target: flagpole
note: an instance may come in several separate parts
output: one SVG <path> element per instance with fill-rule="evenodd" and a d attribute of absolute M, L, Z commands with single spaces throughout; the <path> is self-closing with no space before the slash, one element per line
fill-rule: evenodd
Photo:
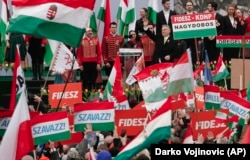
<path fill-rule="evenodd" d="M 97 36 L 98 37 L 99 30 L 101 21 L 99 19 L 97 29 L 97 34 L 96 32 Z"/>
<path fill-rule="evenodd" d="M 195 110 L 196 117 L 196 121 L 199 121 L 199 117 L 198 110 L 197 105 L 198 107 L 197 102 L 196 93 L 197 92 L 193 91 L 194 96 Z M 198 126 L 198 133 L 200 133 L 200 129 Z M 197 136 L 197 138 L 198 138 L 198 137 Z"/>
<path fill-rule="evenodd" d="M 37 157 L 36 152 L 37 151 L 33 150 L 33 154 L 34 160 L 37 160 Z"/>
<path fill-rule="evenodd" d="M 198 47 L 197 38 L 193 39 L 195 40 L 195 46 L 196 54 L 197 62 L 200 62 L 198 50 Z"/>
<path fill-rule="evenodd" d="M 227 90 L 228 90 L 226 78 L 224 78 L 225 88 Z"/>
<path fill-rule="evenodd" d="M 242 76 L 243 80 L 243 88 L 245 88 L 245 36 L 243 36 L 242 43 L 242 49 L 243 63 L 243 78 Z"/>
<path fill-rule="evenodd" d="M 123 30 L 122 36 L 126 35 L 125 34 L 125 30 L 126 32 L 127 25 L 125 23 Z"/>

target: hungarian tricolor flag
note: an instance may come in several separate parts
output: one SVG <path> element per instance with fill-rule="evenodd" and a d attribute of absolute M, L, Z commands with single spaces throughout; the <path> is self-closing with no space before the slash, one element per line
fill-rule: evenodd
<path fill-rule="evenodd" d="M 95 0 L 62 0 L 58 1 L 50 0 L 12 0 L 13 10 L 13 15 L 10 21 L 9 26 L 7 30 L 9 32 L 19 33 L 41 37 L 44 37 L 48 39 L 52 39 L 57 40 L 74 47 L 78 47 L 82 39 L 85 30 L 84 28 L 88 27 L 88 23 L 91 16 L 93 8 L 94 8 Z"/>
<path fill-rule="evenodd" d="M 239 118 L 239 122 L 242 126 L 244 123 L 244 119 L 247 114 L 249 114 L 250 110 L 250 104 L 247 100 L 243 99 L 236 95 L 229 92 L 221 92 L 221 96 L 223 99 L 223 101 L 221 103 L 221 108 L 224 109 L 229 109 L 230 113 L 233 115 L 237 115 Z"/>
<path fill-rule="evenodd" d="M 34 147 L 31 136 L 31 131 L 27 122 L 29 119 L 30 121 L 30 116 L 27 101 L 25 92 L 20 92 L 21 95 L 16 106 L 13 114 L 7 128 L 4 136 L 1 143 L 0 147 L 0 151 L 1 159 L 6 160 L 19 160 L 30 151 L 34 149 Z"/>
<path fill-rule="evenodd" d="M 225 78 L 229 75 L 229 73 L 223 61 L 223 58 L 221 54 L 220 55 L 217 62 L 215 69 L 213 72 L 214 76 L 213 77 L 213 81 L 216 82 L 217 82 Z"/>
<path fill-rule="evenodd" d="M 13 74 L 12 81 L 11 97 L 10 100 L 10 109 L 13 110 L 16 105 L 16 100 L 18 100 L 22 92 L 26 92 L 26 87 L 24 74 L 21 65 L 21 61 L 20 56 L 19 47 L 18 45 L 16 46 L 15 61 Z"/>
<path fill-rule="evenodd" d="M 1 4 L 0 7 L 0 34 L 1 38 L 0 38 L 1 40 L 0 45 L 1 43 L 0 50 L 0 63 L 1 65 L 4 61 L 5 50 L 6 42 L 6 31 L 7 21 L 8 23 L 7 18 L 7 8 L 6 1 L 8 0 L 1 0 L 0 3 Z"/>
<path fill-rule="evenodd" d="M 109 34 L 110 36 L 110 29 L 111 17 L 110 4 L 110 0 L 102 0 L 102 1 L 98 14 L 97 18 L 104 23 L 104 28 L 102 42 L 102 47 L 103 51 L 105 49 L 104 46 L 105 41 L 104 37 L 108 36 Z"/>
<path fill-rule="evenodd" d="M 205 106 L 207 110 L 218 109 L 220 108 L 220 90 L 218 86 L 206 85 L 204 86 L 205 100 L 204 98 L 205 103 Z"/>
<path fill-rule="evenodd" d="M 84 132 L 84 127 L 85 129 L 87 124 L 92 124 L 92 127 L 93 131 L 110 131 L 114 130 L 114 120 L 115 114 L 114 103 L 112 102 L 100 102 L 98 103 L 91 102 L 87 103 L 78 103 L 74 105 L 74 127 L 75 131 L 79 131 Z"/>
<path fill-rule="evenodd" d="M 172 71 L 172 68 L 173 64 L 171 63 L 160 63 L 158 64 L 152 65 L 146 68 L 140 72 L 134 75 L 135 78 L 138 82 L 140 89 L 141 89 L 143 98 L 145 102 L 145 106 L 148 112 L 149 111 L 155 110 L 162 106 L 167 99 L 166 91 L 169 86 L 169 81 L 170 77 L 169 76 Z"/>
<path fill-rule="evenodd" d="M 152 24 L 156 24 L 157 16 L 157 14 L 159 11 L 158 1 L 154 0 L 149 0 L 148 5 L 148 18 L 154 23 Z"/>
<path fill-rule="evenodd" d="M 135 26 L 135 20 L 136 22 L 135 13 L 135 0 L 120 0 L 120 2 L 116 18 L 120 21 L 119 26 L 119 34 L 123 36 L 128 34 L 129 29 L 130 30 L 134 30 Z"/>
<path fill-rule="evenodd" d="M 12 113 L 13 115 L 13 110 L 3 110 L 5 111 L 1 111 L 0 118 L 0 137 L 4 137 L 3 136 L 8 126 L 11 119 Z"/>
<path fill-rule="evenodd" d="M 115 60 L 114 65 L 113 67 L 107 83 L 104 90 L 104 94 L 103 96 L 104 100 L 107 100 L 112 102 L 114 98 L 112 97 L 117 97 L 122 95 L 126 95 L 124 94 L 124 90 L 122 84 L 122 73 L 121 68 L 120 55 L 117 55 L 116 59 Z"/>
<path fill-rule="evenodd" d="M 144 130 L 139 133 L 131 142 L 127 144 L 115 158 L 115 160 L 128 160 L 130 159 L 145 148 L 149 148 L 152 144 L 156 144 L 163 140 L 166 140 L 171 137 L 171 113 L 172 115 L 171 108 L 171 103 L 170 101 L 166 101 L 159 109 L 151 120 L 146 126 Z"/>
<path fill-rule="evenodd" d="M 192 64 L 190 52 L 188 49 L 177 62 L 173 68 L 171 73 L 170 76 L 170 83 L 167 89 L 167 96 L 176 95 L 183 92 L 190 92 L 194 91 L 194 82 Z"/>
<path fill-rule="evenodd" d="M 33 140 L 35 145 L 44 144 L 45 144 L 49 141 L 55 142 L 65 140 L 70 139 L 70 135 L 69 120 L 67 114 L 67 112 L 53 112 L 55 113 L 51 113 L 42 115 L 35 117 L 29 121 L 31 127 Z"/>
<path fill-rule="evenodd" d="M 186 133 L 183 139 L 183 142 L 181 143 L 186 144 L 194 144 L 193 136 L 192 131 L 191 125 L 189 124 L 188 124 Z"/>

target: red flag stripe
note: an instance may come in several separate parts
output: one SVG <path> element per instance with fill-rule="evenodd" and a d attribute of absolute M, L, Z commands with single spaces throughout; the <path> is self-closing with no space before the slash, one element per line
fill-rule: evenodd
<path fill-rule="evenodd" d="M 91 9 L 89 10 L 93 10 L 95 2 L 95 0 L 12 0 L 12 4 L 15 6 L 22 7 L 32 6 L 45 4 L 48 3 L 59 3 L 67 6 L 73 8 L 77 8 L 81 7 Z"/>

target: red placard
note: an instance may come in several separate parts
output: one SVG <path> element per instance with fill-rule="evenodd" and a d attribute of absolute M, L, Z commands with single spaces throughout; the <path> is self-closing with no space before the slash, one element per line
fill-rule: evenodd
<path fill-rule="evenodd" d="M 148 113 L 147 113 L 146 109 L 139 109 L 135 110 L 131 109 L 133 110 L 116 110 L 115 113 L 115 122 L 117 129 L 118 135 L 120 135 L 123 128 L 124 129 L 128 132 L 126 132 L 127 136 L 134 136 L 138 134 L 138 133 L 144 129 L 144 126 L 147 122 L 147 118 L 146 118 Z"/>
<path fill-rule="evenodd" d="M 193 131 L 193 136 L 194 140 L 196 140 L 199 133 L 203 134 L 204 138 L 206 138 L 208 133 L 209 132 L 213 132 L 213 133 L 216 138 L 217 134 L 218 134 L 224 131 L 227 127 L 228 126 L 224 123 L 215 119 L 215 113 L 216 111 L 210 110 L 212 111 L 207 111 L 197 112 L 190 114 L 192 131 Z M 220 109 L 222 110 L 218 110 L 218 111 L 223 112 L 229 114 L 229 110 L 227 109 Z"/>
<path fill-rule="evenodd" d="M 82 84 L 80 83 L 68 83 L 65 89 L 64 93 L 62 93 L 63 90 L 65 86 L 65 84 L 57 84 L 49 85 L 49 103 L 53 109 L 54 108 L 58 106 L 58 103 L 60 108 L 61 107 L 64 105 L 68 106 L 72 106 L 76 103 L 78 103 L 82 102 Z M 60 99 L 62 97 L 60 104 L 59 103 Z M 60 95 L 64 94 L 63 95 L 63 96 Z"/>
<path fill-rule="evenodd" d="M 205 109 L 204 108 L 204 88 L 202 87 L 196 86 L 195 89 L 196 100 L 195 98 L 196 102 L 196 108 L 197 108 L 201 110 Z"/>

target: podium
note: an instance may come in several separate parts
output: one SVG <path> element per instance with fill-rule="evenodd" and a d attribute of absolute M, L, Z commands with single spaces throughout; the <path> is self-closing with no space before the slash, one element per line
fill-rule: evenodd
<path fill-rule="evenodd" d="M 122 57 L 123 75 L 123 84 L 127 84 L 125 82 L 132 68 L 138 57 L 142 54 L 143 54 L 143 50 L 139 48 L 120 48 L 119 51 L 120 56 Z"/>

